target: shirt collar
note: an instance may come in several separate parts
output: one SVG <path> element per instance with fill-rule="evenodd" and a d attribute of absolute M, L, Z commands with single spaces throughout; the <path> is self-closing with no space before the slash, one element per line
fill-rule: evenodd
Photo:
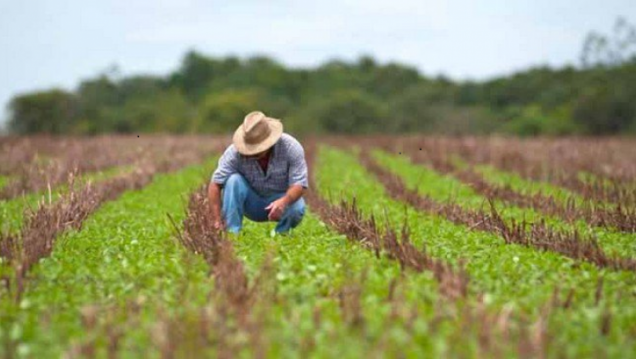
<path fill-rule="evenodd" d="M 278 151 L 277 150 L 278 146 L 279 147 L 280 140 L 279 140 L 271 147 L 272 151 L 270 155 L 269 162 L 271 163 L 274 158 L 275 158 Z M 254 158 L 249 158 L 245 156 L 241 155 L 240 154 L 240 158 L 244 161 L 256 163 L 258 162 L 258 159 Z"/>

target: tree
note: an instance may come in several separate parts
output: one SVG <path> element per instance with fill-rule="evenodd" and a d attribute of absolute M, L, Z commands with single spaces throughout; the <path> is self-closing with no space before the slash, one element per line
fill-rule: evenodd
<path fill-rule="evenodd" d="M 79 126 L 85 132 L 89 133 L 122 132 L 117 129 L 115 115 L 124 102 L 118 92 L 118 87 L 116 81 L 107 75 L 103 74 L 95 78 L 82 81 L 77 90 L 77 94 L 79 110 L 78 117 Z"/>
<path fill-rule="evenodd" d="M 131 98 L 138 97 L 147 97 L 156 96 L 164 91 L 167 87 L 164 80 L 162 78 L 153 76 L 134 76 L 125 78 L 118 82 L 116 86 L 118 94 L 123 101 L 127 101 Z"/>
<path fill-rule="evenodd" d="M 628 129 L 636 117 L 636 105 L 632 96 L 626 91 L 622 91 L 610 88 L 597 87 L 591 89 L 585 93 L 576 101 L 573 111 L 573 117 L 575 121 L 583 126 L 588 134 L 595 135 L 599 135 L 616 134 Z"/>
<path fill-rule="evenodd" d="M 416 69 L 397 64 L 388 64 L 388 65 L 375 68 L 373 72 L 370 72 L 371 75 L 365 89 L 369 92 L 381 97 L 394 96 L 402 94 L 404 91 L 412 86 L 425 82 L 420 76 Z"/>
<path fill-rule="evenodd" d="M 539 105 L 532 105 L 520 108 L 514 110 L 513 116 L 502 128 L 505 132 L 520 136 L 557 135 L 561 135 L 575 133 L 577 130 L 571 119 L 568 107 L 563 107 L 558 109 L 551 113 L 546 113 Z"/>
<path fill-rule="evenodd" d="M 210 93 L 203 102 L 201 106 L 199 115 L 194 126 L 195 130 L 199 131 L 219 133 L 228 133 L 234 130 L 243 120 L 246 114 L 255 110 L 259 110 L 272 117 L 279 118 L 284 117 L 289 109 L 290 105 L 284 98 L 278 98 L 270 96 L 260 90 L 254 89 L 247 89 L 243 90 L 229 90 L 217 93 Z"/>
<path fill-rule="evenodd" d="M 636 26 L 632 25 L 624 17 L 619 17 L 616 21 L 611 35 L 604 35 L 593 31 L 589 33 L 584 42 L 580 57 L 583 68 L 604 67 L 615 67 L 629 62 L 636 63 Z"/>
<path fill-rule="evenodd" d="M 197 100 L 203 97 L 210 83 L 219 75 L 226 73 L 227 69 L 224 69 L 222 64 L 210 58 L 208 58 L 195 51 L 189 51 L 184 57 L 181 65 L 177 72 L 170 78 L 170 83 L 181 88 L 188 97 L 193 100 Z M 238 61 L 235 65 L 239 66 Z"/>
<path fill-rule="evenodd" d="M 194 110 L 185 97 L 177 88 L 172 90 L 156 93 L 151 96 L 145 96 L 131 97 L 122 108 L 119 124 L 120 132 L 130 132 L 134 130 L 145 132 L 158 132 L 183 133 L 192 131 L 192 125 L 194 114 Z"/>
<path fill-rule="evenodd" d="M 44 132 L 92 134 L 96 133 L 150 131 L 175 132 L 232 132 L 249 111 L 259 110 L 284 121 L 285 129 L 297 133 L 333 132 L 337 133 L 418 132 L 453 134 L 504 132 L 531 135 L 584 133 L 595 134 L 616 134 L 636 131 L 636 39 L 636 27 L 619 17 L 611 35 L 591 33 L 584 44 L 581 57 L 584 67 L 568 66 L 561 68 L 540 66 L 490 80 L 460 82 L 444 76 L 428 77 L 421 75 L 415 68 L 396 63 L 382 64 L 369 55 L 354 61 L 331 60 L 316 68 L 292 69 L 267 56 L 213 58 L 192 50 L 186 54 L 178 70 L 166 76 L 122 76 L 116 68 L 82 82 L 74 93 L 34 93 L 16 97 L 12 103 L 11 130 L 16 133 Z"/>
<path fill-rule="evenodd" d="M 42 133 L 61 134 L 68 133 L 73 131 L 77 117 L 77 99 L 75 95 L 66 91 L 59 89 L 52 89 L 52 90 L 33 93 L 23 95 L 13 98 L 9 105 L 10 115 L 9 128 L 13 133 L 24 134 Z"/>
<path fill-rule="evenodd" d="M 326 100 L 317 106 L 311 114 L 313 118 L 320 122 L 324 130 L 328 132 L 349 134 L 364 133 L 369 133 L 388 126 L 388 115 L 386 107 L 378 100 L 360 91 L 354 90 L 344 90 L 336 93 Z"/>
<path fill-rule="evenodd" d="M 404 132 L 419 131 L 428 132 L 432 130 L 439 119 L 438 109 L 442 95 L 429 84 L 414 86 L 408 90 L 401 96 L 396 97 L 390 105 L 391 113 L 391 125 L 390 130 L 397 132 Z"/>

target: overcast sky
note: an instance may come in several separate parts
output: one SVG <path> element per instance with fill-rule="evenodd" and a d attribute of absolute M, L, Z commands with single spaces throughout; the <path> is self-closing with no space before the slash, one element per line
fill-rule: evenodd
<path fill-rule="evenodd" d="M 636 22 L 636 0 L 505 0 L 473 1 L 469 0 L 429 1 L 324 0 L 315 2 L 278 0 L 261 1 L 163 0 L 18 0 L 0 0 L 0 106 L 4 106 L 13 94 L 56 86 L 73 90 L 81 79 L 93 76 L 114 64 L 118 64 L 123 74 L 142 73 L 164 74 L 175 69 L 186 51 L 191 48 L 214 56 L 267 54 L 291 66 L 313 66 L 333 58 L 352 60 L 365 53 L 384 61 L 397 61 L 413 65 L 428 75 L 444 74 L 457 79 L 482 79 L 542 64 L 561 65 L 577 62 L 583 39 L 589 30 L 609 32 L 617 16 L 624 16 L 632 23 Z"/>

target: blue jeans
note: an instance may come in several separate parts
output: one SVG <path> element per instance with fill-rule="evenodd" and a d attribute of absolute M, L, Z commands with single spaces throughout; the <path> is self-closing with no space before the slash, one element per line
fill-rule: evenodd
<path fill-rule="evenodd" d="M 253 190 L 243 176 L 239 174 L 232 174 L 226 181 L 223 190 L 223 195 L 222 212 L 228 232 L 237 233 L 241 230 L 243 217 L 245 215 L 251 220 L 258 222 L 268 221 L 268 211 L 264 209 L 272 202 L 284 196 L 284 192 L 271 195 L 266 197 L 262 197 Z M 287 207 L 279 221 L 275 229 L 277 233 L 284 233 L 297 226 L 301 221 L 304 215 L 305 209 L 305 204 L 302 197 L 295 202 Z"/>

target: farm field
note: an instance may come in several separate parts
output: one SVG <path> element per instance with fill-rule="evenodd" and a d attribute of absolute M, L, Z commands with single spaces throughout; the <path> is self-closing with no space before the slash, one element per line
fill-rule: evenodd
<path fill-rule="evenodd" d="M 309 207 L 302 224 L 288 236 L 271 236 L 274 223 L 258 224 L 248 221 L 240 236 L 214 232 L 205 187 L 229 138 L 194 136 L 105 136 L 92 138 L 60 138 L 42 137 L 0 138 L 0 357 L 14 358 L 149 357 L 461 357 L 628 357 L 636 355 L 636 140 L 616 138 L 519 139 L 494 137 L 460 138 L 414 136 L 331 137 L 302 139 L 311 177 L 305 197 Z"/>

